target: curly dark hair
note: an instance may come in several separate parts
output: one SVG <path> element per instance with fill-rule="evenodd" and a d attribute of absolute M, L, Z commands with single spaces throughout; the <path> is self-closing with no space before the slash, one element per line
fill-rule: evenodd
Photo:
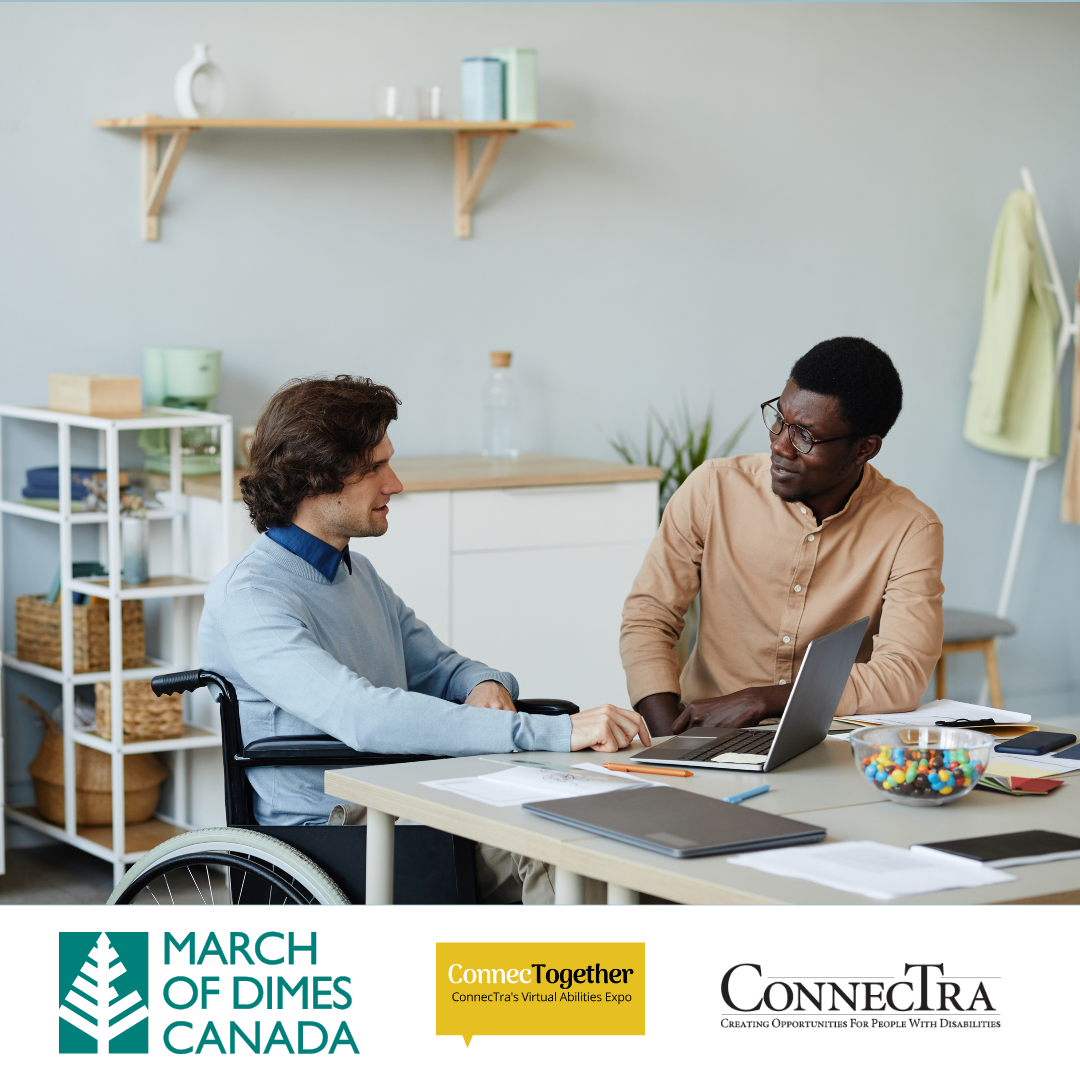
<path fill-rule="evenodd" d="M 902 406 L 902 384 L 898 373 L 889 356 L 882 350 L 865 339 L 856 337 L 839 337 L 818 343 L 796 362 L 789 376 L 800 389 L 836 398 L 845 419 L 851 426 L 855 434 L 885 436 L 896 421 Z"/>
<path fill-rule="evenodd" d="M 261 413 L 249 449 L 250 466 L 248 474 L 240 480 L 240 489 L 256 530 L 261 533 L 272 527 L 291 524 L 301 501 L 306 497 L 340 493 L 347 478 L 368 466 L 374 451 L 385 435 L 390 422 L 396 418 L 399 400 L 391 389 L 366 378 L 342 374 L 330 379 L 317 377 L 291 380 L 275 393 Z"/>

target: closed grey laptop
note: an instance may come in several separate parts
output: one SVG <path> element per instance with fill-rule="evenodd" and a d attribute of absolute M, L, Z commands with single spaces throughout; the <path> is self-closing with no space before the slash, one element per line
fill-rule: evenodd
<path fill-rule="evenodd" d="M 823 828 L 670 787 L 641 787 L 623 791 L 525 804 L 524 808 L 540 816 L 667 855 L 683 858 L 817 842 L 826 836 Z"/>
<path fill-rule="evenodd" d="M 653 764 L 768 772 L 821 742 L 827 734 L 870 619 L 863 619 L 814 640 L 809 644 L 778 727 L 774 730 L 705 728 L 695 728 L 633 755 L 633 760 Z"/>

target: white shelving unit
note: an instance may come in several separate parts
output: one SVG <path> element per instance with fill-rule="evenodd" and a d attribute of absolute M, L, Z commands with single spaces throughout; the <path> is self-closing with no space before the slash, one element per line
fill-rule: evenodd
<path fill-rule="evenodd" d="M 36 407 L 0 405 L 0 418 L 56 424 L 60 478 L 70 477 L 72 427 L 98 431 L 98 463 L 107 474 L 107 512 L 80 512 L 72 508 L 70 479 L 60 482 L 57 512 L 0 498 L 0 513 L 47 522 L 59 526 L 59 559 L 61 571 L 61 669 L 20 661 L 14 653 L 3 651 L 3 619 L 0 623 L 0 649 L 5 669 L 15 670 L 58 684 L 62 694 L 65 826 L 61 827 L 44 820 L 34 807 L 5 807 L 7 818 L 111 862 L 118 882 L 129 865 L 157 843 L 188 827 L 187 750 L 221 745 L 218 732 L 187 724 L 180 739 L 124 743 L 122 682 L 148 679 L 158 674 L 189 668 L 194 658 L 188 656 L 188 605 L 185 599 L 203 595 L 208 581 L 185 575 L 185 538 L 181 464 L 181 429 L 220 426 L 222 502 L 231 501 L 233 492 L 232 417 L 224 414 L 164 408 L 146 409 L 140 418 L 109 419 L 58 412 Z M 170 430 L 170 469 L 169 508 L 148 511 L 150 520 L 171 520 L 171 575 L 153 577 L 144 585 L 132 586 L 121 582 L 119 474 L 119 433 L 147 429 Z M 166 818 L 125 827 L 124 760 L 127 755 L 175 750 L 173 814 Z M 122 667 L 122 600 L 172 598 L 172 659 L 147 658 L 151 666 L 127 670 Z M 81 744 L 112 755 L 112 826 L 76 827 L 75 744 Z M 74 673 L 72 594 L 76 592 L 108 599 L 110 615 L 110 667 L 106 672 Z M 75 686 L 111 681 L 112 740 L 74 729 Z M 101 560 L 108 568 L 108 581 L 72 578 L 74 528 L 97 525 Z M 221 515 L 221 566 L 229 560 L 229 514 Z M 0 612 L 4 611 L 3 576 L 0 572 Z M 3 565 L 3 532 L 0 528 L 0 570 Z M 2 857 L 3 829 L 0 821 L 0 861 Z"/>

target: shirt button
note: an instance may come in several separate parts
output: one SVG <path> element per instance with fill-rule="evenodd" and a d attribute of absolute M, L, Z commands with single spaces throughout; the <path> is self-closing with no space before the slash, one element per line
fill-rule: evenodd
<path fill-rule="evenodd" d="M 798 593 L 802 591 L 802 586 L 800 585 L 796 585 L 795 587 L 794 585 L 794 590 L 797 594 Z"/>
<path fill-rule="evenodd" d="M 801 507 L 801 513 L 805 515 L 806 514 L 808 513 L 807 508 L 805 507 Z"/>
<path fill-rule="evenodd" d="M 807 537 L 808 542 L 812 542 L 815 540 L 815 536 L 812 534 Z"/>
<path fill-rule="evenodd" d="M 787 680 L 782 678 L 778 680 L 778 685 L 782 686 L 786 684 Z"/>
<path fill-rule="evenodd" d="M 785 635 L 782 639 L 783 643 L 788 644 L 786 643 L 790 643 L 790 637 Z"/>

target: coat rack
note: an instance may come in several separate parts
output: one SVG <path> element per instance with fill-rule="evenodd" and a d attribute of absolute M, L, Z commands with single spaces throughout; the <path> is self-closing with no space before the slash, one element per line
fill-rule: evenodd
<path fill-rule="evenodd" d="M 1059 383 L 1066 353 L 1070 343 L 1080 327 L 1080 301 L 1071 312 L 1060 272 L 1033 181 L 1027 168 L 1021 168 L 1021 176 L 1024 188 L 1033 197 L 1036 228 L 1050 275 L 1053 290 L 1061 318 L 1056 357 L 1055 380 Z M 1006 619 L 1036 479 L 1039 473 L 1056 462 L 1057 456 L 1029 460 L 996 613 L 998 618 Z"/>

